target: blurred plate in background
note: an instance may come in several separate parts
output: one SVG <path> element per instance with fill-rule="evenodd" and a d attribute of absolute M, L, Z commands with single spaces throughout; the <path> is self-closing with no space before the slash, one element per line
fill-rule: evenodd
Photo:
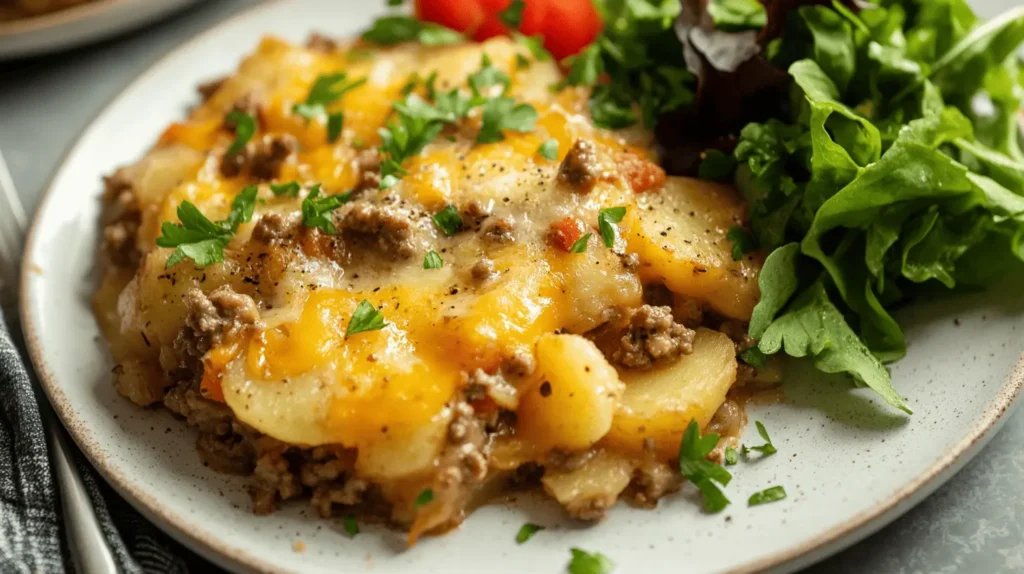
<path fill-rule="evenodd" d="M 108 37 L 149 23 L 197 1 L 193 0 L 92 0 L 72 7 L 51 12 L 42 15 L 19 19 L 0 21 L 0 60 L 45 54 L 74 47 Z"/>

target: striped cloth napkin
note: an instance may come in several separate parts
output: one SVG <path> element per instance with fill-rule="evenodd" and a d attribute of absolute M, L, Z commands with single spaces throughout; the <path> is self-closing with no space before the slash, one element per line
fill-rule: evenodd
<path fill-rule="evenodd" d="M 0 573 L 50 574 L 75 571 L 63 534 L 59 492 L 49 461 L 42 416 L 36 396 L 45 401 L 42 390 L 33 384 L 15 339 L 0 312 Z M 169 538 L 140 515 L 97 476 L 81 454 L 76 451 L 74 457 L 120 571 L 126 573 L 157 573 L 215 572 L 219 570 Z"/>

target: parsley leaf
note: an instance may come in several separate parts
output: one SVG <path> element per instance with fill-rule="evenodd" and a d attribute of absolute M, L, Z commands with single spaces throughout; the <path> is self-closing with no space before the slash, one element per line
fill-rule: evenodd
<path fill-rule="evenodd" d="M 552 138 L 545 141 L 538 149 L 538 154 L 546 159 L 554 162 L 557 158 L 559 144 L 557 139 Z"/>
<path fill-rule="evenodd" d="M 363 332 L 374 331 L 382 329 L 385 325 L 382 313 L 366 300 L 364 298 L 357 306 L 354 311 L 346 332 L 346 337 Z"/>
<path fill-rule="evenodd" d="M 544 45 L 544 40 L 543 36 L 529 36 L 517 33 L 513 35 L 515 42 L 526 47 L 534 58 L 539 61 L 549 61 L 553 59 L 551 53 L 547 51 Z"/>
<path fill-rule="evenodd" d="M 517 104 L 512 98 L 499 97 L 487 101 L 483 107 L 482 124 L 477 139 L 477 143 L 492 143 L 504 140 L 503 131 L 529 132 L 533 130 L 538 117 L 536 109 L 527 103 Z"/>
<path fill-rule="evenodd" d="M 432 489 L 428 488 L 420 493 L 415 500 L 414 504 L 418 507 L 428 504 L 434 500 L 434 493 Z"/>
<path fill-rule="evenodd" d="M 636 117 L 628 97 L 608 85 L 600 85 L 593 88 L 589 102 L 592 119 L 597 126 L 608 129 L 620 129 L 636 124 Z"/>
<path fill-rule="evenodd" d="M 787 494 L 782 486 L 773 486 L 762 491 L 754 493 L 748 498 L 748 506 L 755 506 L 775 502 L 786 498 Z"/>
<path fill-rule="evenodd" d="M 498 18 L 504 25 L 513 30 L 518 29 L 522 22 L 524 12 L 526 5 L 524 0 L 512 0 L 508 7 L 499 13 Z"/>
<path fill-rule="evenodd" d="M 727 233 L 727 239 L 733 244 L 732 249 L 732 256 L 735 261 L 741 260 L 746 254 L 756 250 L 756 241 L 752 235 L 742 228 L 738 226 L 732 226 Z"/>
<path fill-rule="evenodd" d="M 348 80 L 347 73 L 343 72 L 321 75 L 315 80 L 305 101 L 293 106 L 293 112 L 309 120 L 327 115 L 326 107 L 340 99 L 346 93 L 366 83 L 366 77 L 355 80 Z M 340 120 L 335 120 L 338 124 L 338 132 L 340 135 Z"/>
<path fill-rule="evenodd" d="M 509 77 L 501 70 L 493 66 L 492 62 L 486 52 L 481 59 L 481 69 L 469 76 L 468 82 L 473 94 L 474 105 L 478 105 L 484 102 L 483 90 L 495 85 L 500 85 L 504 88 L 502 92 L 504 94 L 510 85 L 511 81 Z"/>
<path fill-rule="evenodd" d="M 383 158 L 381 166 L 381 189 L 393 187 L 406 172 L 401 166 L 402 162 L 417 154 L 441 132 L 445 123 L 454 122 L 456 118 L 455 112 L 447 107 L 433 106 L 414 93 L 393 105 L 398 119 L 389 122 L 387 126 L 378 131 L 382 141 L 380 148 Z"/>
<path fill-rule="evenodd" d="M 571 548 L 572 558 L 567 567 L 569 574 L 610 574 L 614 568 L 614 563 L 607 557 L 599 552 L 591 553 L 578 548 Z"/>
<path fill-rule="evenodd" d="M 698 423 L 694 418 L 688 426 L 681 441 L 679 452 L 679 462 L 681 474 L 702 492 L 706 509 L 711 512 L 717 512 L 723 509 L 730 503 L 722 492 L 718 485 L 725 486 L 731 481 L 732 475 L 722 467 L 705 459 L 716 446 L 719 439 L 719 435 L 711 433 L 701 437 Z"/>
<path fill-rule="evenodd" d="M 575 241 L 568 252 L 576 254 L 579 253 L 583 253 L 587 250 L 589 241 L 593 234 L 591 233 L 587 233 Z"/>
<path fill-rule="evenodd" d="M 363 39 L 369 42 L 384 45 L 391 45 L 415 40 L 425 45 L 432 46 L 454 44 L 464 41 L 463 35 L 451 29 L 432 23 L 423 22 L 409 16 L 399 15 L 380 17 L 363 35 Z"/>
<path fill-rule="evenodd" d="M 341 134 L 343 129 L 344 116 L 342 112 L 339 111 L 328 115 L 327 130 L 327 140 L 330 142 L 335 142 Z"/>
<path fill-rule="evenodd" d="M 355 515 L 350 514 L 343 516 L 343 527 L 345 532 L 351 537 L 356 536 L 359 532 L 359 528 Z"/>
<path fill-rule="evenodd" d="M 748 455 L 750 451 L 755 451 L 760 452 L 766 456 L 775 454 L 777 451 L 772 442 L 764 425 L 760 421 L 756 421 L 755 424 L 759 434 L 766 442 L 764 445 L 753 447 L 743 447 L 743 455 Z"/>
<path fill-rule="evenodd" d="M 234 127 L 236 137 L 232 144 L 226 152 L 229 156 L 240 152 L 251 139 L 257 130 L 257 124 L 254 117 L 240 110 L 234 110 L 228 114 L 226 119 L 228 124 Z"/>
<path fill-rule="evenodd" d="M 729 466 L 736 465 L 738 461 L 738 451 L 734 447 L 730 446 L 725 449 L 724 454 L 725 464 Z"/>
<path fill-rule="evenodd" d="M 521 527 L 516 536 L 516 541 L 518 544 L 522 544 L 529 540 L 533 535 L 540 531 L 545 529 L 545 527 L 532 523 L 524 523 Z"/>
<path fill-rule="evenodd" d="M 440 255 L 436 251 L 430 250 L 432 251 L 428 251 L 424 259 L 423 266 L 424 269 L 437 269 L 443 267 L 443 261 Z"/>
<path fill-rule="evenodd" d="M 432 218 L 433 223 L 447 236 L 451 237 L 460 230 L 463 224 L 462 219 L 457 210 L 453 205 L 449 205 L 435 214 Z"/>
<path fill-rule="evenodd" d="M 599 230 L 603 241 L 606 247 L 612 248 L 618 235 L 616 224 L 622 220 L 626 213 L 626 207 L 621 206 L 599 210 L 598 220 Z"/>
<path fill-rule="evenodd" d="M 165 268 L 169 268 L 187 258 L 192 260 L 198 268 L 223 261 L 223 251 L 241 223 L 249 222 L 253 215 L 258 188 L 254 184 L 244 188 L 233 200 L 230 213 L 226 219 L 215 223 L 209 220 L 195 205 L 188 201 L 183 201 L 176 210 L 180 223 L 163 222 L 161 228 L 162 235 L 156 239 L 156 244 L 161 247 L 176 247 L 166 263 Z"/>
<path fill-rule="evenodd" d="M 350 199 L 351 194 L 347 193 L 320 197 L 320 184 L 315 184 L 301 204 L 302 222 L 306 227 L 317 228 L 329 235 L 334 235 L 337 231 L 331 219 L 329 213 L 337 209 Z"/>
<path fill-rule="evenodd" d="M 288 197 L 297 197 L 300 189 L 300 185 L 297 181 L 294 181 L 282 184 L 270 184 L 270 191 L 277 197 L 283 196 Z"/>

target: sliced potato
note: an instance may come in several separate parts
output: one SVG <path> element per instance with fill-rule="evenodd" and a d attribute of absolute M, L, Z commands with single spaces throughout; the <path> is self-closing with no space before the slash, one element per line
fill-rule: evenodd
<path fill-rule="evenodd" d="M 757 279 L 762 263 L 758 256 L 751 254 L 738 261 L 732 259 L 732 243 L 726 238 L 730 228 L 742 224 L 744 217 L 743 206 L 737 194 L 727 186 L 684 178 L 670 178 L 663 188 L 638 195 L 637 209 L 630 210 L 622 227 L 626 232 L 627 249 L 639 256 L 641 263 L 640 273 L 646 281 L 663 283 L 674 292 L 704 301 L 717 311 L 733 318 L 748 320 L 759 297 Z"/>
<path fill-rule="evenodd" d="M 626 387 L 605 442 L 610 445 L 628 452 L 639 454 L 643 452 L 645 439 L 653 439 L 658 457 L 665 460 L 676 456 L 683 433 L 691 420 L 696 419 L 703 429 L 724 401 L 727 392 L 735 380 L 737 367 L 733 342 L 723 333 L 699 328 L 694 343 L 694 353 L 664 367 L 648 371 L 631 371 L 621 374 Z"/>
<path fill-rule="evenodd" d="M 546 471 L 542 479 L 544 490 L 557 500 L 574 517 L 586 520 L 600 518 L 607 509 L 614 505 L 620 493 L 629 485 L 635 465 L 632 461 L 622 455 L 601 450 L 597 452 L 579 468 L 569 471 L 554 472 Z"/>
<path fill-rule="evenodd" d="M 539 338 L 536 347 L 537 372 L 530 385 L 521 390 L 518 418 L 518 433 L 545 451 L 556 448 L 568 451 L 586 450 L 608 432 L 623 386 L 615 370 L 591 341 L 580 336 L 567 334 L 548 334 Z"/>

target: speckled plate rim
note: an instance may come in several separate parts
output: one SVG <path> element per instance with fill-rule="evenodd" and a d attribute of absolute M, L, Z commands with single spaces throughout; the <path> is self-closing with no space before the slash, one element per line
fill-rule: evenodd
<path fill-rule="evenodd" d="M 31 279 L 36 270 L 28 254 L 34 252 L 39 229 L 38 223 L 48 206 L 57 177 L 70 157 L 78 152 L 84 138 L 98 118 L 120 103 L 130 89 L 158 71 L 171 57 L 216 34 L 230 22 L 276 6 L 282 0 L 271 0 L 265 3 L 245 9 L 219 22 L 169 51 L 126 86 L 96 114 L 63 156 L 44 190 L 28 233 L 21 271 L 19 311 L 27 348 L 40 383 L 58 416 L 82 451 L 107 482 L 137 510 L 178 541 L 204 557 L 226 568 L 270 572 L 286 571 L 244 551 L 220 542 L 214 533 L 204 530 L 189 522 L 184 515 L 161 503 L 159 498 L 134 486 L 117 465 L 108 462 L 103 447 L 97 442 L 56 381 L 46 362 L 37 319 L 32 310 Z M 862 540 L 905 513 L 933 492 L 969 462 L 999 430 L 1018 404 L 1024 385 L 1024 350 L 996 395 L 960 441 L 941 458 L 889 497 L 808 541 L 729 570 L 730 574 L 761 572 L 791 572 L 819 561 Z"/>

